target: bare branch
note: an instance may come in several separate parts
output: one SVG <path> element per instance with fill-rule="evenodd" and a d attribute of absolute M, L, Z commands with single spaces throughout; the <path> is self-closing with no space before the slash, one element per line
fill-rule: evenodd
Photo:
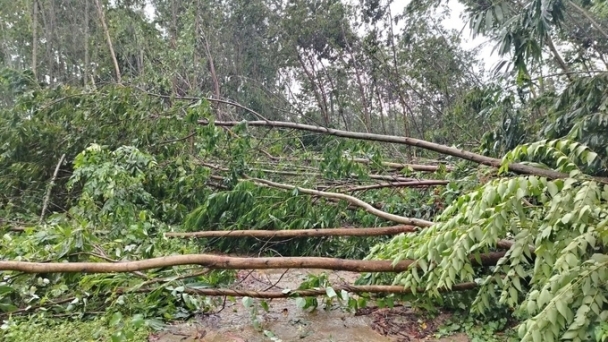
<path fill-rule="evenodd" d="M 186 254 L 161 257 L 136 261 L 129 261 L 113 263 L 105 262 L 55 262 L 51 263 L 16 261 L 0 261 L 0 271 L 17 271 L 27 273 L 104 273 L 131 272 L 159 268 L 186 265 L 197 265 L 214 269 L 282 269 L 287 268 L 339 270 L 357 272 L 401 272 L 406 270 L 416 261 L 410 260 L 403 260 L 397 263 L 390 260 L 359 260 L 317 257 L 270 257 L 260 258 L 232 257 L 204 254 Z M 489 266 L 495 265 L 505 254 L 504 252 L 492 252 L 478 255 L 482 264 L 477 262 L 475 256 L 468 258 L 473 265 Z"/>
<path fill-rule="evenodd" d="M 257 183 L 281 189 L 290 190 L 296 189 L 300 192 L 305 194 L 342 200 L 362 208 L 366 210 L 369 213 L 387 220 L 399 223 L 421 227 L 428 227 L 434 224 L 433 222 L 420 219 L 410 218 L 392 214 L 383 211 L 375 208 L 371 205 L 355 197 L 344 194 L 338 193 L 327 192 L 303 188 L 298 187 L 291 185 L 273 182 L 266 180 L 254 178 L 248 178 Z"/>
<path fill-rule="evenodd" d="M 418 227 L 405 225 L 398 225 L 390 227 L 364 228 L 338 228 L 316 229 L 273 230 L 241 230 L 219 231 L 203 231 L 183 233 L 165 233 L 165 237 L 186 238 L 199 238 L 222 237 L 242 237 L 265 238 L 281 238 L 304 237 L 342 236 L 369 236 L 394 235 L 406 232 L 416 232 Z"/>

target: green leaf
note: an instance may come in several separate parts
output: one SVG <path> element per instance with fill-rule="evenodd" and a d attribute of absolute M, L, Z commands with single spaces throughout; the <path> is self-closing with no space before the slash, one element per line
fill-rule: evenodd
<path fill-rule="evenodd" d="M 556 184 L 553 182 L 547 182 L 547 188 L 550 195 L 554 197 L 558 192 L 558 188 Z"/>
<path fill-rule="evenodd" d="M 566 302 L 562 300 L 561 301 L 557 301 L 555 304 L 557 309 L 562 316 L 567 320 L 568 320 L 569 315 L 570 311 Z"/>
<path fill-rule="evenodd" d="M 243 297 L 242 299 L 242 303 L 245 308 L 248 308 L 253 306 L 253 299 L 250 297 Z"/>

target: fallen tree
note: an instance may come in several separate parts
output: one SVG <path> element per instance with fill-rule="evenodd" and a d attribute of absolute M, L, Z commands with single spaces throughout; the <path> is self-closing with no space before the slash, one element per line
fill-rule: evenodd
<path fill-rule="evenodd" d="M 241 290 L 229 289 L 203 289 L 185 288 L 182 292 L 184 293 L 209 296 L 223 296 L 246 297 L 272 299 L 277 298 L 303 297 L 322 296 L 327 296 L 327 289 L 325 288 L 298 290 L 270 291 Z M 337 292 L 343 290 L 352 293 L 401 294 L 408 294 L 414 292 L 410 289 L 402 286 L 390 285 L 352 285 L 344 284 L 330 287 Z M 464 291 L 474 289 L 479 286 L 473 282 L 454 284 L 451 288 L 442 288 L 436 289 L 440 292 Z M 139 289 L 132 291 L 128 289 L 119 289 L 114 293 L 145 292 L 149 292 L 157 289 Z M 425 292 L 425 289 L 421 288 L 414 291 L 418 293 Z"/>
<path fill-rule="evenodd" d="M 218 121 L 198 120 L 199 125 L 208 125 L 211 123 L 217 126 L 236 126 L 245 123 L 249 126 L 294 129 L 354 139 L 394 143 L 417 147 L 471 161 L 496 168 L 500 167 L 502 163 L 501 159 L 488 157 L 472 152 L 419 139 L 370 133 L 354 132 L 328 128 L 324 127 L 288 122 L 263 120 L 265 121 Z M 518 163 L 512 163 L 507 166 L 509 170 L 516 173 L 535 175 L 552 179 L 561 178 L 567 178 L 569 174 Z"/>
<path fill-rule="evenodd" d="M 400 182 L 384 183 L 367 185 L 348 188 L 346 190 L 350 192 L 364 191 L 368 190 L 384 188 L 411 188 L 426 187 L 440 185 L 446 185 L 450 182 L 446 180 L 421 180 L 419 181 Z"/>
<path fill-rule="evenodd" d="M 240 230 L 218 231 L 204 231 L 181 233 L 165 233 L 165 237 L 184 238 L 200 238 L 223 237 L 241 237 L 264 238 L 282 238 L 305 237 L 347 236 L 370 236 L 393 235 L 406 232 L 413 232 L 417 231 L 417 227 L 409 225 L 396 225 L 398 226 L 370 228 L 348 228 L 306 229 L 280 230 Z"/>
<path fill-rule="evenodd" d="M 151 269 L 184 265 L 198 265 L 213 269 L 280 269 L 287 268 L 336 270 L 358 272 L 401 272 L 406 270 L 416 261 L 412 260 L 403 260 L 397 263 L 387 260 L 355 260 L 318 257 L 280 257 L 260 258 L 232 257 L 204 254 L 187 254 L 162 257 L 136 261 L 112 262 L 52 262 L 0 261 L 0 271 L 17 271 L 27 273 L 113 273 L 141 271 Z M 473 264 L 479 266 L 493 266 L 504 256 L 506 252 L 491 252 L 470 256 L 469 261 Z"/>

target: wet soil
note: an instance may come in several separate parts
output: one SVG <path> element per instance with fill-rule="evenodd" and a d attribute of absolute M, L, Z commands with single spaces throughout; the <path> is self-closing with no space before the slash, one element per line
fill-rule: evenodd
<path fill-rule="evenodd" d="M 306 342 L 400 342 L 417 341 L 440 342 L 466 342 L 470 340 L 464 335 L 456 335 L 440 339 L 434 339 L 434 331 L 450 317 L 447 313 L 431 319 L 423 317 L 406 306 L 389 309 L 379 309 L 369 308 L 353 313 L 338 307 L 326 309 L 322 305 L 313 311 L 298 308 L 294 299 L 274 299 L 269 301 L 269 312 L 259 308 L 257 315 L 252 315 L 251 309 L 244 307 L 241 300 L 234 302 L 226 301 L 224 308 L 215 313 L 198 315 L 188 322 L 174 324 L 164 331 L 150 335 L 149 342 L 281 342 L 301 341 Z M 344 282 L 352 284 L 360 274 L 349 272 L 330 272 L 319 270 L 260 270 L 255 272 L 244 271 L 239 273 L 240 283 L 233 289 L 265 290 L 280 291 L 284 289 L 295 289 L 305 280 L 308 274 L 320 275 L 323 271 L 328 274 L 330 282 L 336 285 Z M 255 329 L 254 320 L 260 323 Z"/>

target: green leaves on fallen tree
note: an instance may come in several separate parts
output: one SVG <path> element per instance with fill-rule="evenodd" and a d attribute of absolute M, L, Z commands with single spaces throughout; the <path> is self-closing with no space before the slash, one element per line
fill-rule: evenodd
<path fill-rule="evenodd" d="M 429 299 L 442 300 L 437 288 L 461 282 L 476 281 L 481 285 L 470 308 L 473 313 L 488 314 L 498 307 L 510 307 L 523 321 L 519 329 L 522 341 L 556 341 L 560 339 L 579 341 L 588 340 L 589 327 L 596 326 L 608 317 L 606 306 L 608 271 L 608 256 L 605 252 L 608 241 L 608 185 L 584 176 L 576 166 L 581 160 L 587 163 L 593 161 L 592 152 L 583 145 L 562 140 L 541 142 L 516 149 L 506 158 L 540 156 L 572 173 L 573 178 L 550 180 L 534 176 L 525 176 L 497 179 L 474 191 L 460 197 L 441 214 L 437 224 L 416 235 L 411 234 L 398 236 L 388 243 L 373 248 L 370 258 L 415 259 L 419 268 L 414 268 L 397 276 L 394 282 L 410 288 L 425 287 Z M 499 239 L 513 240 L 506 255 L 496 266 L 483 271 L 475 271 L 467 257 L 495 249 Z"/>
<path fill-rule="evenodd" d="M 566 139 L 557 139 L 555 140 L 544 140 L 519 146 L 507 153 L 503 158 L 503 165 L 500 171 L 506 171 L 509 163 L 522 160 L 527 161 L 536 161 L 535 166 L 558 170 L 559 172 L 567 173 L 572 177 L 582 174 L 584 170 L 588 170 L 594 163 L 598 157 L 597 153 L 593 152 L 587 146 L 575 141 Z"/>

